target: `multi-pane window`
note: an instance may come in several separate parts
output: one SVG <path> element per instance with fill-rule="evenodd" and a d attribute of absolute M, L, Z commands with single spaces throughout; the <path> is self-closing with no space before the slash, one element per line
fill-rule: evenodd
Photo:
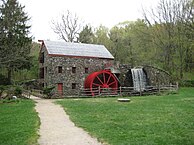
<path fill-rule="evenodd" d="M 62 73 L 62 66 L 58 66 L 58 73 Z"/>
<path fill-rule="evenodd" d="M 76 83 L 72 83 L 72 89 L 76 89 Z"/>
<path fill-rule="evenodd" d="M 85 73 L 88 73 L 89 72 L 87 67 L 86 69 L 85 67 Z"/>
<path fill-rule="evenodd" d="M 76 67 L 72 67 L 72 73 L 76 73 Z"/>

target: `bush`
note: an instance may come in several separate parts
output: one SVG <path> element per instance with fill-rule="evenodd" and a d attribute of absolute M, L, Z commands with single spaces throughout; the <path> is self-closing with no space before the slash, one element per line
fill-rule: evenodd
<path fill-rule="evenodd" d="M 194 87 L 194 80 L 183 80 L 179 83 L 181 87 Z"/>
<path fill-rule="evenodd" d="M 9 82 L 8 77 L 7 79 L 4 75 L 0 74 L 0 85 L 9 85 Z"/>
<path fill-rule="evenodd" d="M 52 92 L 55 87 L 51 86 L 52 87 L 47 87 L 43 89 L 43 94 L 46 95 L 47 98 L 51 98 L 53 94 Z"/>
<path fill-rule="evenodd" d="M 23 92 L 21 87 L 17 86 L 0 86 L 0 99 L 10 100 L 14 99 L 13 96 L 16 96 L 18 98 L 23 98 L 22 94 Z"/>
<path fill-rule="evenodd" d="M 0 100 L 2 96 L 5 89 L 5 86 L 0 86 Z"/>
<path fill-rule="evenodd" d="M 22 95 L 22 89 L 21 88 L 17 86 L 14 90 L 14 95 L 18 97 L 21 97 Z"/>

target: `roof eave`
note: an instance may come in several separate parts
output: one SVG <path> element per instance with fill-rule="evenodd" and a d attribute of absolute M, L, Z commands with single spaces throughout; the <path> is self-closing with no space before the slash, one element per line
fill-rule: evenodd
<path fill-rule="evenodd" d="M 72 57 L 72 55 L 68 55 L 56 54 L 49 54 L 49 56 L 54 57 L 64 57 L 77 58 L 90 58 L 101 59 L 105 59 L 114 60 L 114 57 L 112 58 L 99 57 L 91 56 L 77 56 L 73 55 Z"/>

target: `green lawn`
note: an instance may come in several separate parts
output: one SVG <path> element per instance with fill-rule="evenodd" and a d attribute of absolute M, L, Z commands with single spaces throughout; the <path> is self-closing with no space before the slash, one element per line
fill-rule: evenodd
<path fill-rule="evenodd" d="M 35 105 L 33 101 L 29 100 L 19 100 L 18 102 L 6 103 L 4 103 L 0 102 L 0 145 L 29 145 L 33 144 L 33 145 L 37 143 L 37 137 L 38 139 L 37 131 L 39 127 L 39 119 L 37 114 L 35 111 L 34 107 Z"/>
<path fill-rule="evenodd" d="M 96 137 L 101 141 L 109 144 L 116 145 L 128 145 L 126 144 L 135 145 L 152 145 L 156 144 L 163 145 L 194 145 L 194 88 L 182 88 L 178 94 L 162 96 L 152 96 L 134 97 L 130 97 L 131 101 L 130 103 L 125 103 L 117 102 L 117 98 L 100 98 L 78 99 L 69 99 L 58 101 L 65 109 L 70 116 L 71 120 L 78 126 L 82 127 L 91 134 Z"/>

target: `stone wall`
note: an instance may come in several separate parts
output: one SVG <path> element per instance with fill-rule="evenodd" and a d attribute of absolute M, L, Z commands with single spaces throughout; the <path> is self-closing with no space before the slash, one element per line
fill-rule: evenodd
<path fill-rule="evenodd" d="M 108 59 L 90 58 L 77 57 L 53 56 L 49 56 L 44 46 L 40 52 L 44 52 L 44 63 L 40 64 L 40 68 L 44 68 L 44 79 L 40 79 L 40 82 L 44 83 L 44 87 L 51 86 L 55 86 L 55 92 L 57 92 L 57 85 L 60 83 L 64 84 L 63 85 L 63 92 L 64 96 L 73 95 L 78 95 L 80 89 L 83 89 L 84 85 L 85 78 L 91 73 L 97 71 L 102 70 L 113 65 L 113 60 Z M 62 67 L 62 73 L 58 73 L 58 66 Z M 72 84 L 76 84 L 76 88 L 72 90 Z M 75 73 L 72 72 L 73 67 L 75 67 Z M 85 72 L 85 68 L 88 68 L 88 72 Z"/>
<path fill-rule="evenodd" d="M 148 82 L 150 86 L 164 85 L 168 85 L 172 83 L 172 84 L 174 83 L 172 79 L 172 78 L 169 73 L 161 69 L 151 66 L 145 66 L 143 67 L 146 73 L 147 73 L 148 81 L 150 82 Z"/>
<path fill-rule="evenodd" d="M 147 85 L 151 86 L 164 85 L 168 85 L 172 83 L 174 83 L 171 77 L 168 73 L 168 72 L 165 71 L 161 69 L 151 66 L 140 66 L 144 69 L 143 70 L 146 74 L 148 83 Z M 124 64 L 120 64 L 118 69 L 119 69 L 121 73 L 119 78 L 121 86 L 131 87 L 133 86 L 132 81 L 133 81 L 132 78 L 131 73 L 128 73 L 131 71 L 132 67 L 130 65 Z"/>

